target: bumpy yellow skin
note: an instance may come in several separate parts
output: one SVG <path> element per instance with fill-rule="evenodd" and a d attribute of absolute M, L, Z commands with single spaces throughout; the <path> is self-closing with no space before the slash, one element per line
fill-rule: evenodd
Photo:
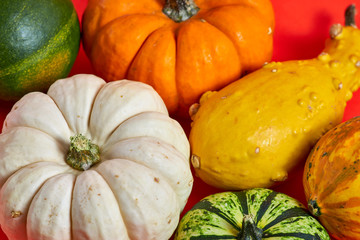
<path fill-rule="evenodd" d="M 325 49 L 317 58 L 301 61 L 273 62 L 233 83 L 217 92 L 207 92 L 202 96 L 199 104 L 193 105 L 190 111 L 193 119 L 190 135 L 190 142 L 192 150 L 192 163 L 197 175 L 207 183 L 216 187 L 233 190 L 260 187 L 269 187 L 288 178 L 288 174 L 294 167 L 303 162 L 317 140 L 328 130 L 341 122 L 346 103 L 352 96 L 352 92 L 358 88 L 360 83 L 360 30 L 350 26 L 343 27 L 339 25 L 334 25 L 330 32 L 333 37 L 327 40 Z"/>

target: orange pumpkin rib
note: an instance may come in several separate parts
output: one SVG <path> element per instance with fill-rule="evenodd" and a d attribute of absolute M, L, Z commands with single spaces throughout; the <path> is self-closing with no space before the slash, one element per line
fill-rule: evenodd
<path fill-rule="evenodd" d="M 304 175 L 304 185 L 306 193 L 312 193 L 311 199 L 323 199 L 326 197 L 325 195 L 319 196 L 319 192 L 321 192 L 330 184 L 327 180 L 333 181 L 333 179 L 341 172 L 337 171 L 334 173 L 331 172 L 332 166 L 333 161 L 329 159 L 333 146 L 336 145 L 339 140 L 338 133 L 331 131 L 326 134 L 327 137 L 320 139 L 317 145 L 310 155 L 311 157 L 306 165 L 305 171 L 308 179 L 306 180 Z M 331 177 L 327 177 L 330 175 L 331 173 Z M 312 188 L 312 190 L 306 190 Z M 324 146 L 326 147 L 319 147 Z"/>
<path fill-rule="evenodd" d="M 87 32 L 84 36 L 84 47 L 86 52 L 90 52 L 91 46 L 93 46 L 93 41 L 96 35 L 100 29 L 110 22 L 116 19 L 125 15 L 140 14 L 153 14 L 157 15 L 162 14 L 163 1 L 152 0 L 144 1 L 124 0 L 120 1 L 116 0 L 89 0 L 87 7 L 84 12 L 82 21 L 83 23 L 83 32 Z"/>
<path fill-rule="evenodd" d="M 99 73 L 99 75 L 109 81 L 121 79 L 125 78 L 128 70 L 135 56 L 149 35 L 157 29 L 158 29 L 172 22 L 166 18 L 145 14 L 135 14 L 133 15 L 128 15 L 118 18 L 104 26 L 99 32 L 96 37 L 91 51 L 90 58 L 93 63 L 95 71 Z"/>
<path fill-rule="evenodd" d="M 203 20 L 195 18 L 183 23 L 179 29 L 177 37 L 177 54 L 176 67 L 177 77 L 176 81 L 182 108 L 188 109 L 189 106 L 197 101 L 201 94 L 210 89 L 215 90 L 221 88 L 241 75 L 241 63 L 235 47 L 230 39 L 223 33 L 215 27 Z"/>
<path fill-rule="evenodd" d="M 354 129 L 344 125 L 344 126 L 328 133 L 328 137 L 325 142 L 322 141 L 325 147 L 319 149 L 318 156 L 321 161 L 320 167 L 314 168 L 318 170 L 315 176 L 318 176 L 316 184 L 321 193 L 318 196 L 318 202 L 325 201 L 331 194 L 335 194 L 335 199 L 341 189 L 346 189 L 346 187 L 351 185 L 357 179 L 358 173 L 360 170 L 360 162 L 357 160 L 360 155 L 359 149 L 355 143 L 359 138 L 359 136 Z"/>
<path fill-rule="evenodd" d="M 271 58 L 272 54 L 273 43 L 272 39 L 274 24 L 272 23 L 268 24 L 262 17 L 257 10 L 249 6 L 235 5 L 227 6 L 220 7 L 207 11 L 202 17 L 208 22 L 226 34 L 228 37 L 234 44 L 240 57 L 243 69 L 247 71 L 252 71 L 260 67 Z M 258 26 L 255 28 L 251 26 Z"/>
<path fill-rule="evenodd" d="M 359 162 L 356 162 L 356 163 L 346 167 L 346 169 L 344 169 L 343 164 L 338 164 L 342 166 L 335 166 L 323 169 L 325 170 L 323 171 L 331 171 L 331 169 L 337 169 L 337 171 L 333 171 L 333 177 L 326 177 L 323 179 L 322 186 L 319 186 L 323 189 L 319 195 L 318 200 L 319 202 L 326 201 L 327 198 L 331 197 L 330 195 L 336 195 L 332 197 L 334 197 L 338 196 L 342 191 L 340 190 L 346 190 L 353 182 L 357 177 L 358 175 L 357 171 L 359 171 Z M 335 161 L 346 161 L 346 159 L 344 158 L 339 158 Z M 336 172 L 337 174 L 334 173 Z"/>
<path fill-rule="evenodd" d="M 360 224 L 360 197 L 357 196 L 357 192 L 360 187 L 360 159 L 359 161 L 360 151 L 359 145 L 360 137 L 360 118 L 355 118 L 342 124 L 326 133 L 319 141 L 311 154 L 305 167 L 304 182 L 305 192 L 308 200 L 314 200 L 320 211 L 320 220 L 327 229 L 337 239 L 357 239 L 360 234 L 358 227 Z"/>
<path fill-rule="evenodd" d="M 137 54 L 128 72 L 127 77 L 129 79 L 136 79 L 139 81 L 152 85 L 157 91 L 167 104 L 169 112 L 175 111 L 178 107 L 178 94 L 177 94 L 175 66 L 176 62 L 176 40 L 174 31 L 169 27 L 165 27 L 158 29 L 151 33 Z"/>
<path fill-rule="evenodd" d="M 272 6 L 270 1 L 268 0 L 221 0 L 223 1 L 215 0 L 195 0 L 195 2 L 200 9 L 201 10 L 206 10 L 224 6 L 225 6 L 246 5 L 260 9 L 263 9 L 262 12 L 269 12 L 269 6 L 272 12 Z"/>
<path fill-rule="evenodd" d="M 345 239 L 349 240 L 354 239 L 358 239 L 358 237 L 360 233 L 354 226 L 359 226 L 360 224 L 359 220 L 357 219 L 351 219 L 348 217 L 354 214 L 347 211 L 344 209 L 330 209 L 328 212 L 321 216 L 321 221 L 323 225 L 327 227 L 328 232 L 330 232 L 332 236 L 336 238 L 337 239 L 341 239 L 341 240 Z"/>

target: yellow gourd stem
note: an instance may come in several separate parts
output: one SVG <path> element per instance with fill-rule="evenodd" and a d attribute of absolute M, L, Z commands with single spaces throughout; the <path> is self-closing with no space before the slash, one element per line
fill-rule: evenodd
<path fill-rule="evenodd" d="M 348 7 L 347 8 L 345 12 L 345 26 L 349 26 L 356 27 L 355 18 L 356 11 L 355 4 L 353 4 Z"/>

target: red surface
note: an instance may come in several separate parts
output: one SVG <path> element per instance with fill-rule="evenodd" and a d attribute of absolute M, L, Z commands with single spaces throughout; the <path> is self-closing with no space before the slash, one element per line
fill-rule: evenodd
<path fill-rule="evenodd" d="M 354 3 L 360 8 L 360 0 L 272 0 L 275 14 L 276 23 L 274 33 L 274 51 L 273 60 L 278 61 L 313 58 L 321 52 L 324 45 L 324 41 L 328 36 L 328 32 L 331 25 L 335 23 L 344 23 L 344 10 L 349 4 Z M 274 190 L 285 193 L 297 199 L 303 203 L 306 203 L 301 180 L 302 176 L 302 169 L 297 169 L 287 181 L 278 187 L 274 187 Z M 184 212 L 188 211 L 193 205 L 205 196 L 221 191 L 205 184 L 196 176 L 192 193 L 186 206 Z M 70 75 L 81 73 L 94 73 L 89 61 L 81 48 L 77 59 Z M 344 115 L 344 121 L 352 117 L 360 115 L 360 90 L 354 93 L 352 100 L 349 101 Z M 0 101 L 0 125 L 10 110 L 12 104 Z M 87 0 L 72 0 L 78 12 L 80 20 L 86 6 Z M 189 121 L 180 121 L 188 134 L 189 131 Z M 6 236 L 0 231 L 0 240 L 7 240 Z M 360 24 L 360 13 L 356 19 Z"/>

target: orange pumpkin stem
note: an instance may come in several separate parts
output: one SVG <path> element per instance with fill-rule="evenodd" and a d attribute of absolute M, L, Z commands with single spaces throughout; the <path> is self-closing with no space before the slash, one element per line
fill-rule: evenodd
<path fill-rule="evenodd" d="M 193 0 L 166 0 L 166 2 L 162 11 L 166 15 L 171 19 L 176 22 L 181 22 L 186 20 L 197 14 L 199 10 L 199 9 Z"/>
<path fill-rule="evenodd" d="M 356 27 L 355 18 L 356 13 L 356 9 L 355 4 L 352 4 L 346 8 L 345 15 L 345 25 L 348 26 Z"/>

